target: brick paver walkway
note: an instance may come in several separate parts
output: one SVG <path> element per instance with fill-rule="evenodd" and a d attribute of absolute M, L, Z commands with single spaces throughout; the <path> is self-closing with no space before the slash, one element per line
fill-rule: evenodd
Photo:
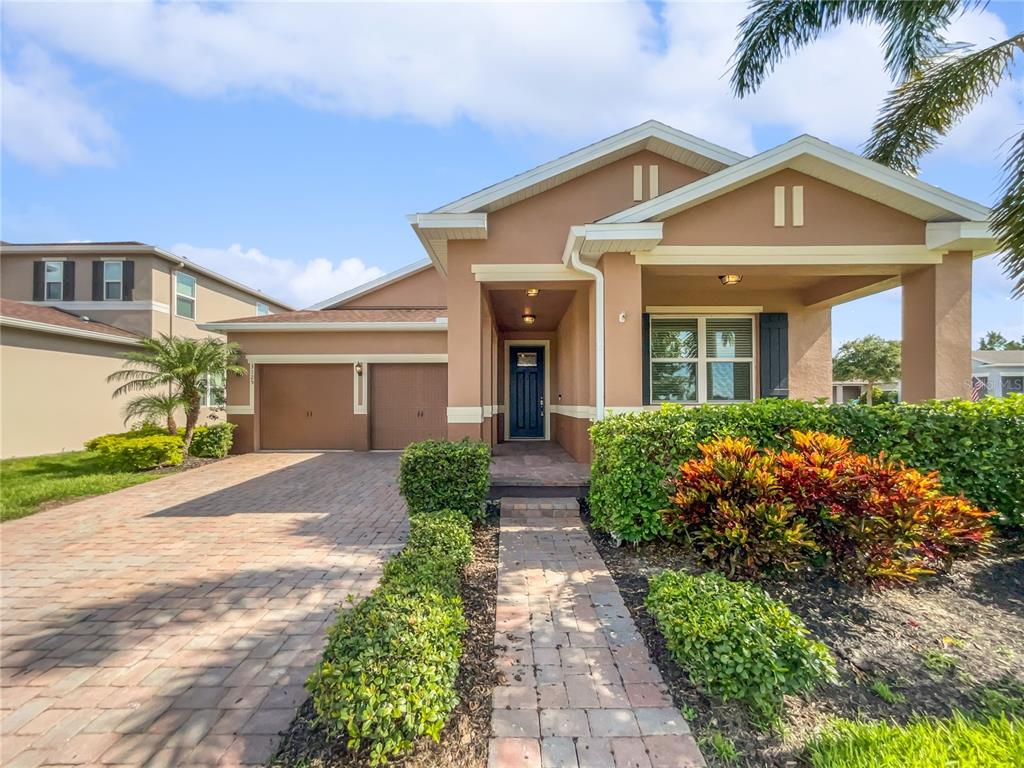
<path fill-rule="evenodd" d="M 383 560 L 401 547 L 406 531 L 404 505 L 396 491 L 396 454 L 250 454 L 3 524 L 0 581 L 0 668 L 0 764 L 9 767 L 61 764 L 187 766 L 263 764 L 305 696 L 302 684 L 321 652 L 326 627 L 347 594 L 366 594 L 376 583 Z"/>
<path fill-rule="evenodd" d="M 685 720 L 675 708 L 612 579 L 579 518 L 575 500 L 504 500 L 502 505 L 495 647 L 504 683 L 495 689 L 489 762 L 491 768 L 685 768 L 705 765 Z"/>

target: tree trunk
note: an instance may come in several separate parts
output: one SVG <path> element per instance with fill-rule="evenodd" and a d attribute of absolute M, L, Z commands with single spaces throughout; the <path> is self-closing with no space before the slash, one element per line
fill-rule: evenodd
<path fill-rule="evenodd" d="M 177 430 L 177 426 L 173 411 L 167 414 L 166 422 L 168 434 L 172 436 L 176 434 Z"/>
<path fill-rule="evenodd" d="M 873 392 L 874 386 L 873 382 L 869 381 L 867 385 L 867 395 L 866 402 L 868 406 L 873 405 Z"/>
<path fill-rule="evenodd" d="M 186 411 L 186 422 L 183 442 L 184 456 L 188 456 L 196 425 L 198 421 L 201 405 L 200 396 L 196 393 L 189 401 Z"/>

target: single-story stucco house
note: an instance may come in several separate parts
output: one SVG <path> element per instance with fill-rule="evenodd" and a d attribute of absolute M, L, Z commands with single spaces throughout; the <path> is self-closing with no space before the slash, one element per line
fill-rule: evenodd
<path fill-rule="evenodd" d="M 1024 394 L 1024 350 L 975 350 L 971 353 L 973 377 L 977 386 L 977 396 L 988 396 L 1001 397 L 1011 393 Z"/>
<path fill-rule="evenodd" d="M 994 250 L 988 208 L 804 134 L 751 158 L 652 120 L 408 220 L 429 258 L 303 311 L 203 324 L 203 329 L 223 332 L 244 349 L 249 374 L 228 381 L 228 417 L 238 424 L 235 449 L 396 449 L 424 437 L 555 441 L 580 462 L 591 458 L 587 426 L 607 413 L 655 407 L 661 402 L 724 403 L 771 397 L 831 400 L 831 307 L 902 284 L 904 400 L 971 396 L 971 280 L 973 258 Z"/>

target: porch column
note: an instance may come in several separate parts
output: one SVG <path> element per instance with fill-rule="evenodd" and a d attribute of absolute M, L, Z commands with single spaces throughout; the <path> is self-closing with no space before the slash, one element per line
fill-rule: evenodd
<path fill-rule="evenodd" d="M 971 393 L 971 312 L 972 252 L 950 252 L 945 255 L 941 264 L 930 266 L 904 276 L 902 282 L 902 398 L 909 402 L 918 402 L 930 399 L 969 398 Z"/>
<path fill-rule="evenodd" d="M 472 273 L 469 258 L 449 252 L 448 266 L 448 325 L 447 342 L 448 364 L 448 437 L 452 440 L 467 438 L 481 441 L 483 423 L 481 390 L 482 374 L 482 290 Z"/>
<path fill-rule="evenodd" d="M 609 253 L 602 257 L 601 264 L 604 275 L 605 305 L 605 403 L 606 408 L 636 408 L 643 404 L 642 289 L 642 269 L 629 253 Z M 619 321 L 624 312 L 624 322 Z"/>

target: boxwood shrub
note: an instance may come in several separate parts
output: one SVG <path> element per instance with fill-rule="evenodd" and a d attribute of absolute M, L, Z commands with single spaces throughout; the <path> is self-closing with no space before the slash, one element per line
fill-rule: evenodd
<path fill-rule="evenodd" d="M 105 467 L 111 471 L 124 472 L 134 472 L 162 466 L 172 466 L 181 464 L 183 460 L 183 444 L 180 437 L 168 435 L 131 436 L 132 432 L 124 435 L 106 435 L 87 442 L 87 448 L 98 452 Z"/>
<path fill-rule="evenodd" d="M 834 661 L 826 646 L 812 638 L 800 619 L 782 603 L 771 598 L 760 588 L 750 583 L 730 581 L 716 572 L 695 576 L 681 572 L 665 571 L 651 578 L 645 603 L 675 660 L 698 686 L 725 700 L 739 700 L 759 719 L 766 720 L 779 711 L 784 695 L 807 690 L 820 683 L 837 679 Z"/>
<path fill-rule="evenodd" d="M 410 444 L 403 452 L 400 463 L 399 488 L 411 514 L 430 513 L 448 509 L 460 511 L 474 519 L 480 519 L 489 488 L 490 449 L 485 443 L 466 440 L 456 442 L 427 440 Z"/>
<path fill-rule="evenodd" d="M 411 518 L 409 540 L 403 552 L 386 565 L 380 585 L 370 596 L 351 609 L 342 611 L 328 635 L 328 644 L 322 661 L 307 682 L 318 718 L 330 730 L 346 738 L 349 749 L 367 749 L 372 764 L 380 764 L 410 748 L 419 736 L 436 738 L 458 700 L 455 687 L 466 624 L 458 591 L 461 570 L 472 558 L 471 524 L 464 514 L 449 510 Z"/>
<path fill-rule="evenodd" d="M 935 401 L 920 404 L 844 405 L 821 406 L 802 401 L 766 399 L 747 404 L 688 407 L 668 404 L 659 410 L 611 416 L 591 426 L 594 455 L 589 499 L 594 525 L 623 541 L 640 542 L 666 534 L 660 511 L 668 505 L 668 481 L 681 463 L 698 455 L 697 445 L 723 436 L 746 437 L 758 448 L 789 448 L 792 430 L 826 432 L 851 438 L 853 450 L 875 456 L 884 451 L 887 456 L 922 471 L 938 470 L 946 492 L 963 495 L 981 508 L 998 512 L 997 524 L 1024 527 L 1024 395 L 1013 395 L 1002 398 L 986 398 L 976 403 L 959 400 Z"/>
<path fill-rule="evenodd" d="M 215 424 L 199 426 L 195 428 L 189 452 L 191 456 L 207 458 L 224 458 L 230 450 L 233 440 L 233 435 L 236 425 L 229 422 L 220 422 Z M 184 435 L 184 427 L 178 430 L 179 435 Z"/>

